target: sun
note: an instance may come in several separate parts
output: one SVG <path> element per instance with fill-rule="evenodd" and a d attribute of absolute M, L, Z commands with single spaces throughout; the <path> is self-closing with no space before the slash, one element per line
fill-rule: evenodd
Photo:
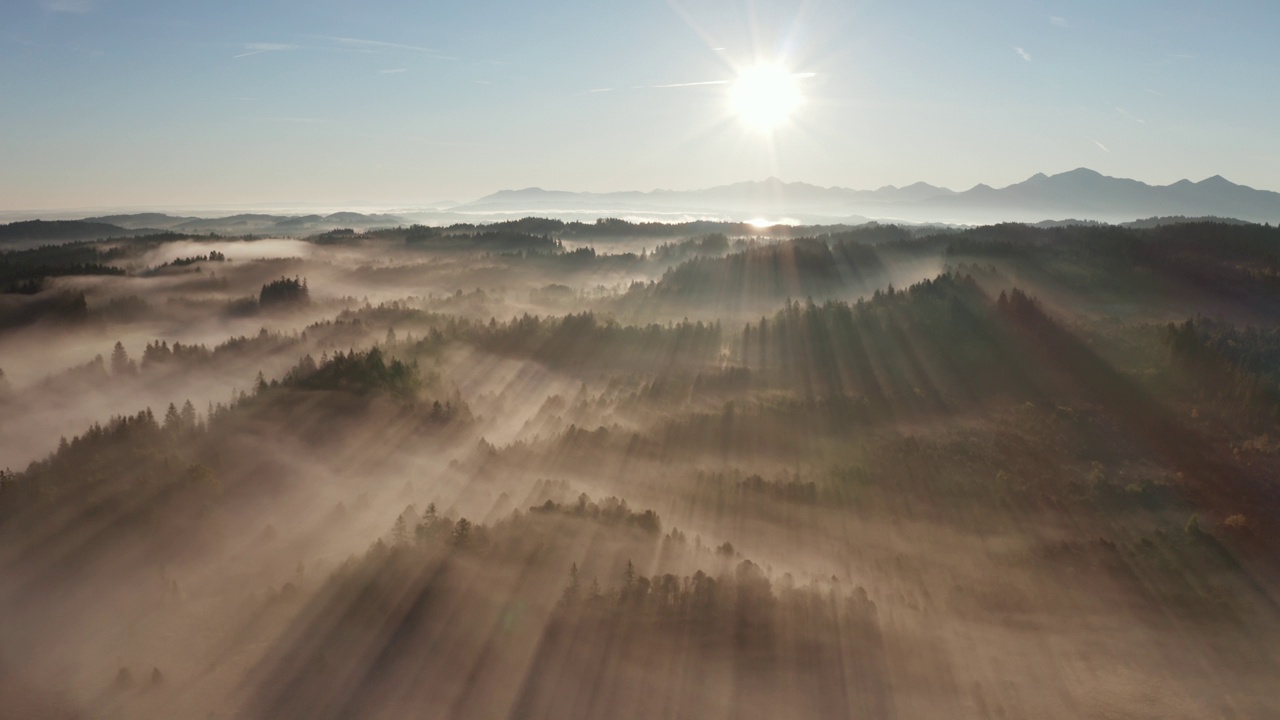
<path fill-rule="evenodd" d="M 745 69 L 731 85 L 730 94 L 731 109 L 746 126 L 760 132 L 769 132 L 789 119 L 801 103 L 801 94 L 797 81 L 800 76 L 790 72 L 778 64 L 764 63 Z"/>

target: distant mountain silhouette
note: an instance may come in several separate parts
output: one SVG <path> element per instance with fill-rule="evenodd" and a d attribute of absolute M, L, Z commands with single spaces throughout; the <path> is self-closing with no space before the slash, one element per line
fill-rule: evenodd
<path fill-rule="evenodd" d="M 264 214 L 241 214 L 220 218 L 190 218 L 170 228 L 176 231 L 193 233 L 242 234 L 277 234 L 295 236 L 323 232 L 339 228 L 349 228 L 359 230 L 405 224 L 404 220 L 395 216 L 378 214 L 368 215 L 352 212 L 339 212 L 324 216 L 316 214 L 299 216 L 287 216 Z"/>
<path fill-rule="evenodd" d="M 316 215 L 292 216 L 264 214 L 241 214 L 218 218 L 183 217 L 156 213 L 125 214 L 73 220 L 44 221 L 38 220 L 16 222 L 0 226 L 0 243 L 61 242 L 129 237 L 167 232 L 203 235 L 210 233 L 227 236 L 252 235 L 275 235 L 299 237 L 340 228 L 363 230 L 409 224 L 404 219 L 393 215 L 338 212 L 326 216 Z"/>
<path fill-rule="evenodd" d="M 175 227 L 181 223 L 199 219 L 192 217 L 181 217 L 152 212 L 154 213 L 138 213 L 86 218 L 82 222 L 90 222 L 105 223 L 132 230 L 154 229 L 165 230 Z"/>
<path fill-rule="evenodd" d="M 32 220 L 0 225 L 0 244 L 23 242 L 37 242 L 59 243 L 134 236 L 135 232 L 118 225 L 98 222 L 67 220 L 46 221 L 40 220 Z"/>
<path fill-rule="evenodd" d="M 1257 222 L 1280 222 L 1280 193 L 1253 189 L 1216 176 L 1197 182 L 1185 180 L 1165 186 L 1155 186 L 1131 179 L 1109 177 L 1089 169 L 1081 168 L 1055 175 L 1040 174 L 1000 189 L 981 184 L 960 193 L 920 182 L 903 187 L 887 186 L 874 190 L 822 187 L 800 182 L 790 183 L 774 178 L 688 191 L 655 190 L 650 192 L 581 193 L 534 188 L 502 191 L 453 208 L 454 212 L 493 214 L 519 213 L 552 215 L 563 214 L 691 213 L 745 220 L 756 217 L 793 218 L 812 223 L 862 216 L 925 222 L 982 223 L 1004 221 L 1034 222 L 1059 218 L 1121 222 L 1156 216 L 1211 216 Z"/>
<path fill-rule="evenodd" d="M 307 236 L 345 227 L 358 231 L 420 223 L 435 224 L 490 222 L 532 216 L 589 222 L 601 216 L 676 223 L 703 220 L 746 222 L 758 219 L 795 224 L 861 224 L 872 220 L 929 224 L 1060 223 L 1067 221 L 1160 224 L 1164 218 L 1195 218 L 1280 223 L 1280 193 L 1255 189 L 1215 176 L 1196 182 L 1185 180 L 1162 186 L 1106 176 L 1085 167 L 1053 175 L 1039 174 L 999 189 L 982 183 L 960 192 L 923 183 L 863 190 L 784 181 L 775 177 L 694 190 L 623 191 L 598 193 L 549 190 L 537 187 L 502 191 L 446 209 L 419 210 L 400 215 L 343 212 L 303 215 L 245 214 L 208 218 L 150 213 L 123 214 L 39 224 L 17 223 L 0 227 L 0 242 L 55 242 L 127 236 L 165 231 L 203 235 Z"/>

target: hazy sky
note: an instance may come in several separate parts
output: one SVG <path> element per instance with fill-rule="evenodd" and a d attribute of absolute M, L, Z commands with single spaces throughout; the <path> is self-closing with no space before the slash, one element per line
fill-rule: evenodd
<path fill-rule="evenodd" d="M 953 0 L 736 1 L 732 0 L 409 1 L 3 0 L 0 4 L 0 209 L 366 202 L 393 205 L 472 199 L 500 189 L 533 186 L 568 190 L 687 189 L 768 177 L 861 188 L 925 181 L 961 190 L 981 181 L 996 186 L 1080 166 L 1160 184 L 1218 174 L 1255 187 L 1280 190 L 1280 3 L 1275 0 Z M 730 110 L 728 81 L 759 61 L 779 62 L 795 75 L 803 100 L 789 121 L 766 134 L 747 127 Z"/>

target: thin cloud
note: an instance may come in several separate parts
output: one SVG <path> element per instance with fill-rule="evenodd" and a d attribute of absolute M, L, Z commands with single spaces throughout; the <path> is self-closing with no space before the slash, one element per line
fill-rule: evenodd
<path fill-rule="evenodd" d="M 233 59 L 237 59 L 263 53 L 272 52 L 285 51 L 297 49 L 298 46 L 292 44 L 278 43 L 248 43 L 244 45 L 246 52 L 241 53 L 233 56 Z"/>
<path fill-rule="evenodd" d="M 318 39 L 325 40 L 346 48 L 370 50 L 393 50 L 406 51 L 431 55 L 439 57 L 447 57 L 443 52 L 437 49 L 420 46 L 356 38 L 328 36 L 314 36 Z"/>
<path fill-rule="evenodd" d="M 1023 48 L 1015 46 L 1014 49 L 1017 54 L 1024 60 L 1028 62 L 1032 62 L 1032 57 L 1030 53 Z"/>
<path fill-rule="evenodd" d="M 1116 111 L 1122 116 L 1139 124 L 1145 124 L 1145 120 L 1144 120 L 1133 115 L 1124 109 L 1120 107 L 1115 107 Z"/>
<path fill-rule="evenodd" d="M 637 89 L 651 89 L 674 88 L 693 87 L 700 86 L 721 85 L 730 84 L 729 80 L 717 80 L 713 81 L 706 81 L 679 83 L 661 84 L 643 86 L 633 86 Z"/>
<path fill-rule="evenodd" d="M 318 36 L 310 35 L 305 37 L 318 42 L 308 43 L 249 43 L 244 46 L 246 51 L 233 57 L 237 58 L 246 57 L 265 52 L 301 49 L 327 51 L 334 51 L 375 55 L 389 55 L 408 52 L 443 60 L 455 60 L 459 59 L 434 48 L 366 39 L 334 36 Z"/>
<path fill-rule="evenodd" d="M 380 70 L 378 74 L 395 74 L 407 72 L 408 68 L 395 68 Z"/>
<path fill-rule="evenodd" d="M 1095 139 L 1093 141 L 1099 148 L 1105 152 L 1110 153 L 1111 151 L 1109 148 L 1099 141 Z"/>
<path fill-rule="evenodd" d="M 90 12 L 94 6 L 94 0 L 41 0 L 40 4 L 43 9 L 52 12 L 82 14 Z"/>
<path fill-rule="evenodd" d="M 632 86 L 635 89 L 655 89 L 678 88 L 724 85 L 732 84 L 733 80 L 713 80 L 709 81 L 702 81 L 690 82 Z M 817 73 L 809 72 L 803 72 L 799 73 L 791 73 L 788 77 L 796 79 L 805 79 L 815 77 Z"/>

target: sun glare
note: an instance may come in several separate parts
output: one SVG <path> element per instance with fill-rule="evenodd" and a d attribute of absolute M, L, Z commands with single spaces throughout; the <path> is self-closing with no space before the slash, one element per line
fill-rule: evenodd
<path fill-rule="evenodd" d="M 744 124 L 756 131 L 768 132 L 786 121 L 799 106 L 801 98 L 796 76 L 777 64 L 760 64 L 743 71 L 731 87 L 730 97 L 732 110 Z"/>

